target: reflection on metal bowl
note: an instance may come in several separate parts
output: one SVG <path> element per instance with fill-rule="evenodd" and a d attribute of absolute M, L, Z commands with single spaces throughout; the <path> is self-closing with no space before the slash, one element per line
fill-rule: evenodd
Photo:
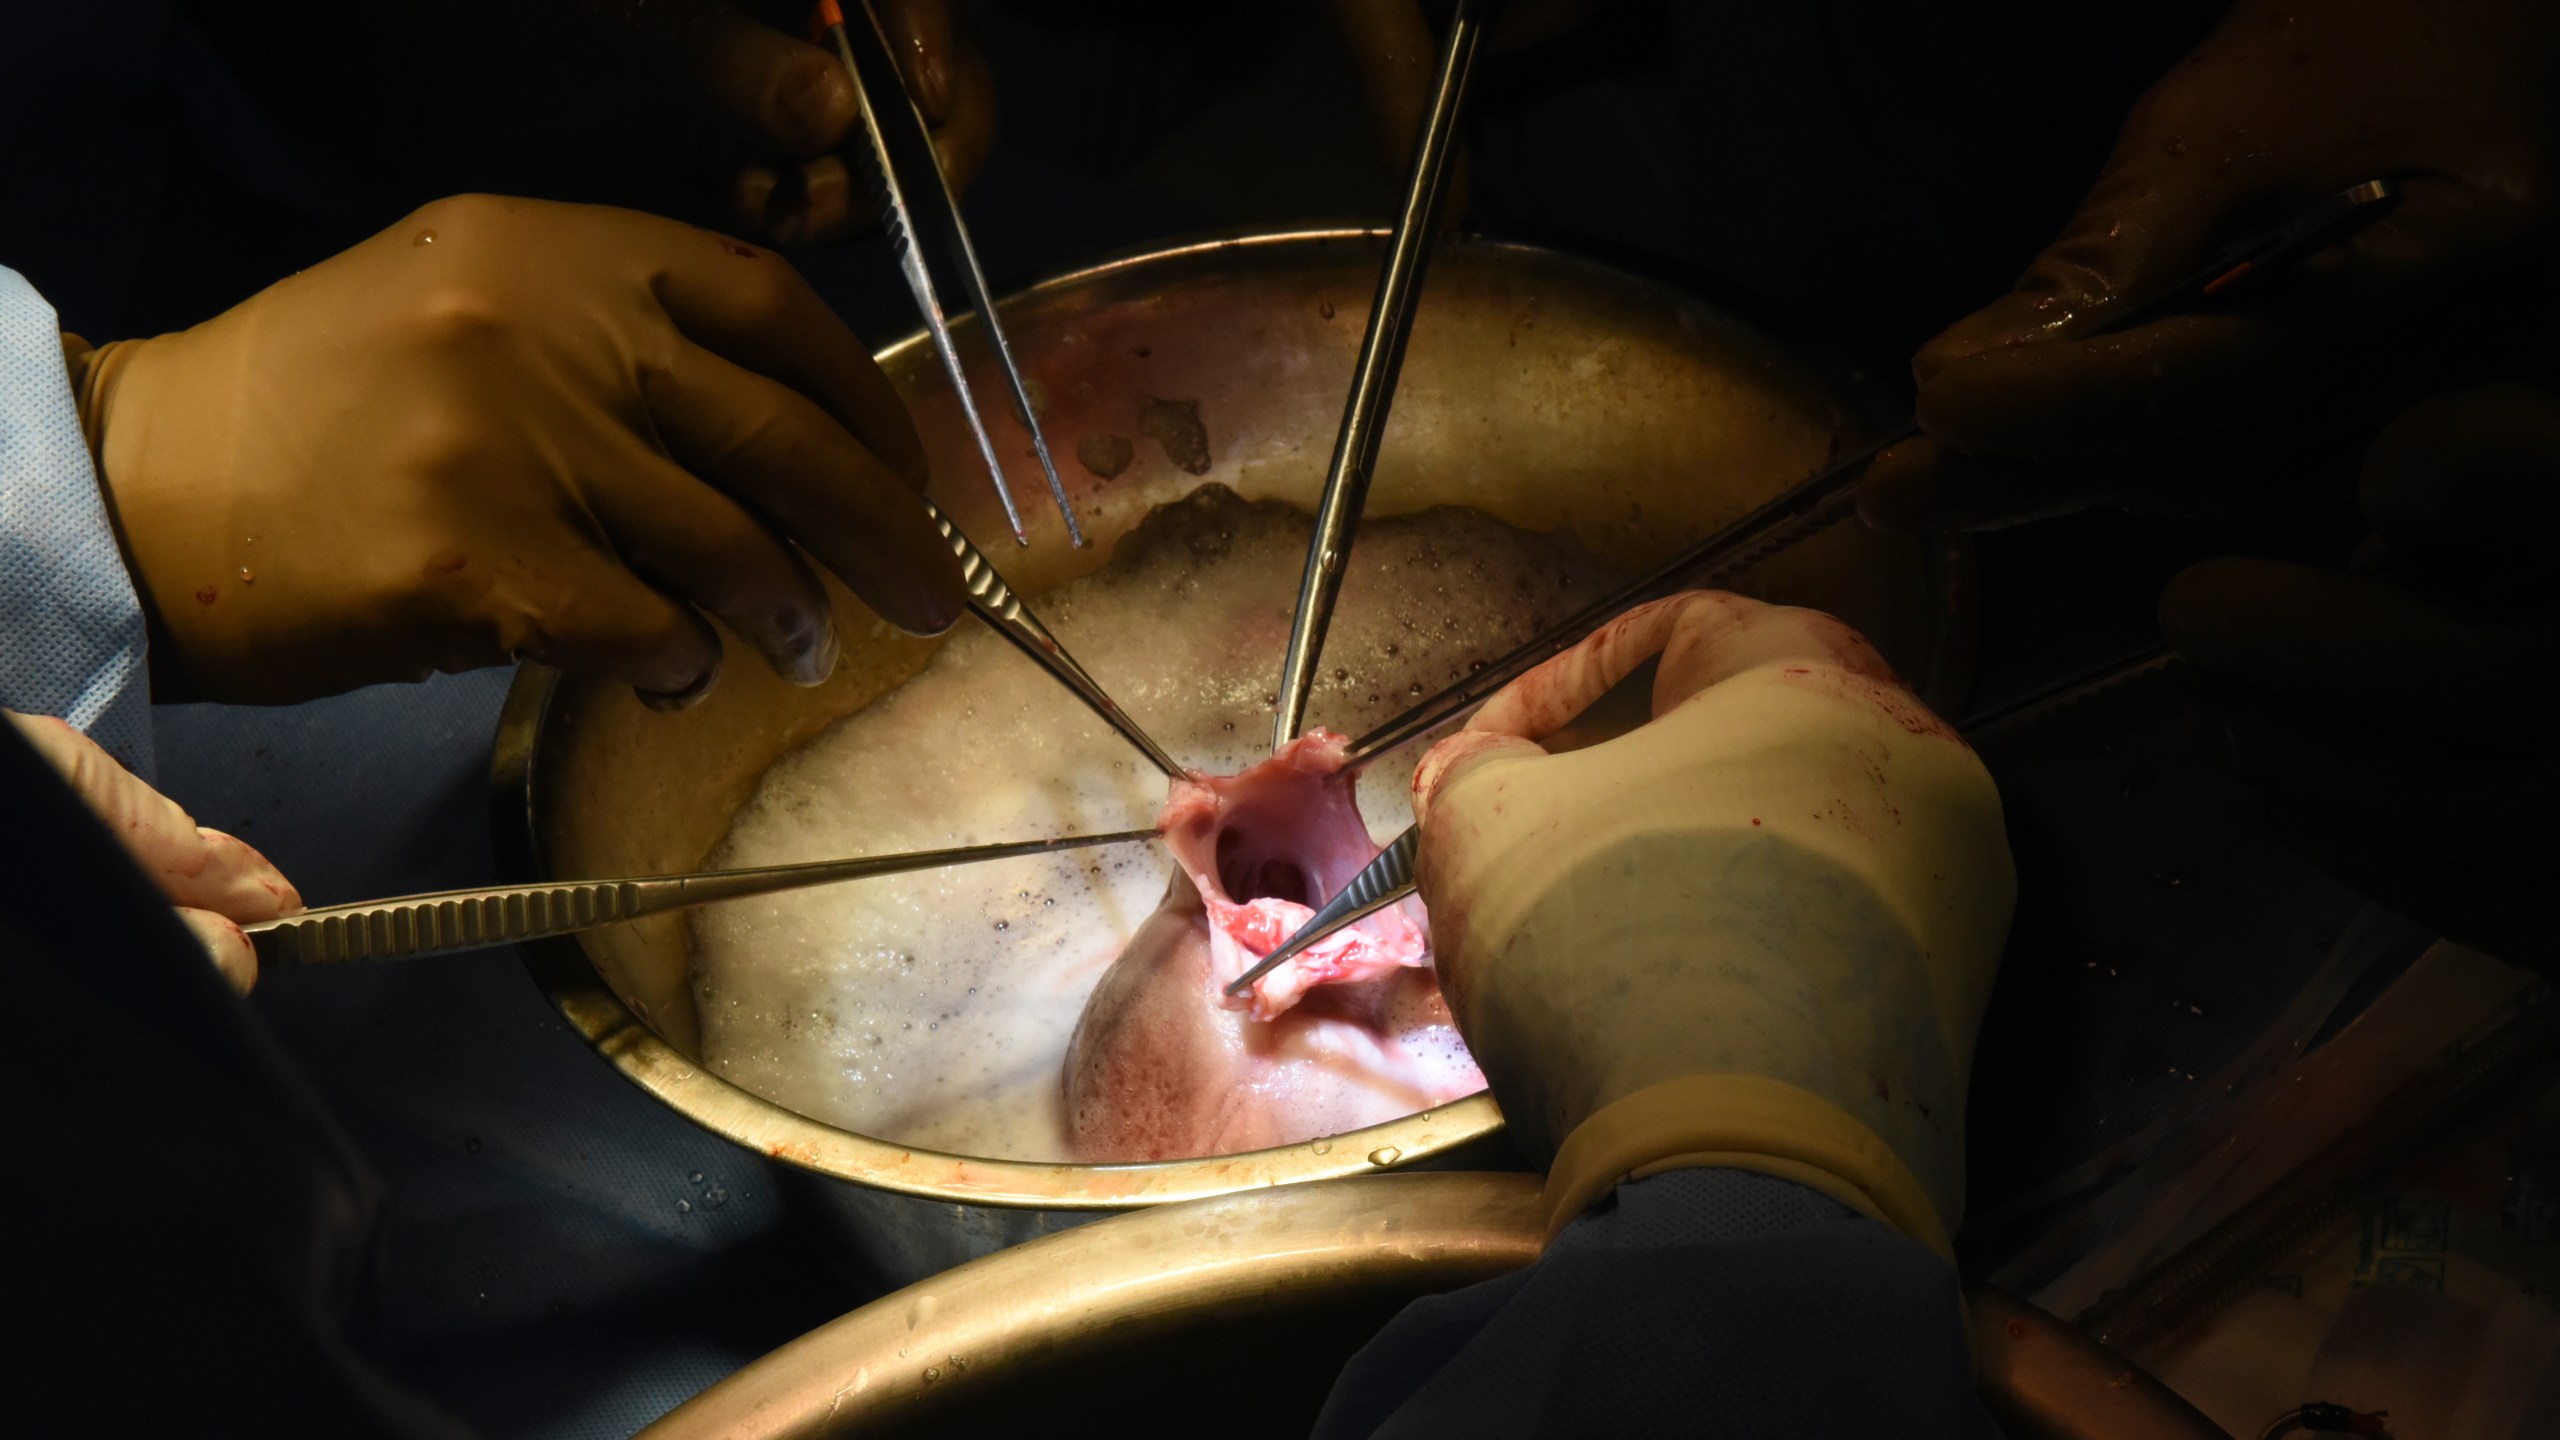
<path fill-rule="evenodd" d="M 1544 1219 L 1530 1175 L 1453 1173 L 1328 1182 L 1163 1207 L 1024 1245 L 889 1295 L 815 1330 L 712 1387 L 643 1432 L 644 1440 L 767 1440 L 1018 1433 L 1031 1424 L 1072 1434 L 1103 1426 L 1129 1438 L 1196 1434 L 1211 1415 L 1221 1437 L 1305 1436 L 1343 1362 L 1407 1301 L 1513 1271 L 1536 1257 Z M 1967 1296 L 1981 1396 L 2012 1440 L 2227 1440 L 2224 1433 L 2145 1373 L 2031 1305 L 1980 1289 Z"/>
<path fill-rule="evenodd" d="M 1593 554 L 1629 571 L 1650 565 L 1899 420 L 1893 394 L 1811 341 L 1623 271 L 1531 247 L 1457 241 L 1434 263 L 1368 507 L 1373 516 L 1466 504 L 1528 531 L 1570 528 Z M 1313 508 L 1384 241 L 1375 231 L 1316 231 L 1206 241 L 1111 262 L 1044 282 L 1003 303 L 1009 330 L 1059 456 L 1094 546 L 1071 550 L 1054 513 L 1037 518 L 1030 548 L 996 545 L 996 561 L 1027 595 L 1093 570 L 1148 510 L 1211 482 Z M 685 925 L 666 917 L 533 948 L 535 975 L 575 1027 L 627 1076 L 707 1129 L 844 1186 L 819 1187 L 876 1245 L 855 1263 L 879 1283 L 901 1283 L 1089 1213 L 1456 1159 L 1462 1147 L 1499 1146 L 1499 1115 L 1483 1095 L 1330 1140 L 1213 1159 L 1107 1166 L 1029 1163 L 930 1153 L 819 1123 L 726 1082 L 701 1064 Z M 743 659 L 704 704 L 676 716 L 647 712 L 623 689 L 526 668 L 511 695 L 496 751 L 499 844 L 524 878 L 673 872 L 699 865 L 774 760 L 918 672 L 935 646 L 890 632 L 837 587 L 843 663 L 826 686 L 797 690 Z M 1964 552 L 1843 526 L 1763 565 L 1747 588 L 1834 611 L 1866 631 L 1919 688 L 1942 703 L 1962 692 L 1971 620 Z M 975 450 L 929 347 L 913 338 L 884 350 L 881 363 L 909 400 L 934 464 L 934 498 L 975 536 L 1004 533 Z M 1042 491 L 1020 430 L 993 416 L 1018 494 Z"/>

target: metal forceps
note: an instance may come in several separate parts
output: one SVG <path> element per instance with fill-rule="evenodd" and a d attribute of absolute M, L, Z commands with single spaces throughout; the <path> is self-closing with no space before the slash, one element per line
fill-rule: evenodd
<path fill-rule="evenodd" d="M 928 247 L 938 250 L 991 341 L 1020 419 L 1027 431 L 1073 547 L 1086 544 L 991 298 L 971 240 L 934 149 L 929 128 L 910 95 L 870 0 L 856 0 L 848 7 L 835 0 L 820 0 L 814 17 L 836 49 L 853 84 L 880 184 L 882 219 L 936 351 L 948 375 L 1018 544 L 1028 545 L 1029 538 L 957 351 L 929 260 Z"/>
<path fill-rule="evenodd" d="M 1434 87 L 1416 147 L 1403 202 L 1355 366 L 1352 386 L 1320 499 L 1295 609 L 1274 722 L 1274 751 L 1297 736 L 1304 720 L 1312 683 L 1376 461 L 1454 163 L 1455 133 L 1490 0 L 1459 0 L 1442 45 Z"/>
<path fill-rule="evenodd" d="M 1845 517 L 1854 499 L 1855 485 L 1868 460 L 1919 432 L 1915 424 L 1876 442 L 1779 494 L 1737 522 L 1457 684 L 1388 721 L 1350 746 L 1349 758 L 1356 766 L 1451 719 L 1632 606 L 1667 592 L 1679 582 L 1712 579 L 1766 557 Z M 2229 300 L 2387 216 L 2402 198 L 2397 182 L 2380 178 L 2340 191 L 2285 225 L 2236 245 L 2178 284 L 2105 320 L 2089 333 L 2106 335 L 2203 303 Z M 1408 827 L 1287 940 L 1224 988 L 1229 996 L 1241 995 L 1260 977 L 1346 925 L 1414 894 L 1419 827 Z M 2135 658 L 2120 674 L 2095 680 L 2082 676 L 1968 725 L 1968 733 L 2045 703 L 2057 695 L 2157 671 L 2167 662 L 2156 649 Z"/>
<path fill-rule="evenodd" d="M 397 960 L 458 953 L 557 935 L 694 906 L 847 881 L 1086 847 L 1153 840 L 1158 833 L 1153 829 L 677 875 L 590 881 L 564 881 L 441 892 L 326 907 L 242 927 L 257 951 L 261 968 L 292 969 L 325 964 Z"/>

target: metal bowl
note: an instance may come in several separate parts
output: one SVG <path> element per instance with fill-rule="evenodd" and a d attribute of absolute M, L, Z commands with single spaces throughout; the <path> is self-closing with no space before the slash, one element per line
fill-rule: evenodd
<path fill-rule="evenodd" d="M 859 1308 L 742 1369 L 642 1431 L 644 1440 L 759 1440 L 1013 1434 L 1032 1427 L 1081 1434 L 1088 1425 L 1132 1438 L 1196 1434 L 1206 1425 L 1223 1437 L 1306 1436 L 1341 1365 L 1406 1302 L 1509 1272 L 1536 1258 L 1543 1232 L 1538 1180 L 1521 1174 L 1393 1175 L 1237 1195 L 1127 1215 L 975 1262 Z M 2013 1440 L 2227 1440 L 2222 1431 L 2146 1373 L 2025 1302 L 1979 1288 L 1967 1294 L 1979 1393 Z"/>
<path fill-rule="evenodd" d="M 1808 338 L 1617 268 L 1527 246 L 1456 240 L 1435 258 L 1370 499 L 1375 516 L 1466 503 L 1533 531 L 1569 526 L 1593 553 L 1630 570 L 1654 563 L 1906 415 L 1893 392 Z M 1070 549 L 1010 415 L 989 415 L 1035 530 L 1030 548 L 1012 547 L 944 375 L 921 336 L 888 346 L 880 362 L 907 397 L 934 463 L 934 498 L 989 547 L 1016 589 L 1031 594 L 1101 566 L 1113 542 L 1152 508 L 1208 482 L 1313 508 L 1384 245 L 1383 231 L 1325 230 L 1209 240 L 1115 260 L 1046 281 L 1004 302 L 1003 314 L 1093 547 Z M 908 1196 L 928 1203 L 909 1217 L 934 1238 L 915 1253 L 875 1256 L 879 1279 L 898 1282 L 1050 1227 L 1070 1213 L 1176 1201 L 1435 1161 L 1498 1136 L 1500 1116 L 1483 1095 L 1326 1141 L 1213 1159 L 1110 1166 L 1028 1163 L 931 1153 L 819 1123 L 726 1082 L 700 1064 L 686 925 L 669 916 L 530 947 L 534 974 L 572 1024 L 629 1078 L 695 1121 L 745 1146 L 871 1193 L 834 1196 L 878 1229 Z M 825 687 L 794 689 L 751 660 L 735 664 L 706 703 L 676 716 L 648 712 L 623 687 L 521 671 L 495 746 L 500 851 L 520 878 L 670 872 L 698 866 L 772 761 L 916 673 L 935 646 L 891 632 L 837 587 L 843 663 Z M 1946 702 L 1966 681 L 1971 614 L 1965 552 L 1842 526 L 1761 567 L 1750 588 L 1838 613 L 1868 633 L 1923 693 Z M 993 376 L 972 376 L 982 395 L 1002 394 Z"/>

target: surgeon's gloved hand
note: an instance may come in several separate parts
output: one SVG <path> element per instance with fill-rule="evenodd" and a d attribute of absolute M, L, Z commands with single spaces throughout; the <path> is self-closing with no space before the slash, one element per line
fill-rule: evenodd
<path fill-rule="evenodd" d="M 2015 522 L 2104 502 L 2173 512 L 2280 510 L 2344 471 L 2384 417 L 2510 341 L 2539 340 L 2555 313 L 2549 259 L 2560 221 L 2560 11 L 2547 0 L 2240 0 L 2213 34 L 2142 98 L 2079 213 L 2008 294 L 1925 345 L 1914 362 L 1924 439 L 1897 448 L 1869 472 L 1860 501 L 1870 520 L 1900 528 L 1967 528 Z M 2289 221 L 2337 191 L 2375 177 L 2398 180 L 2406 197 L 2395 214 L 2222 311 L 2208 307 L 2090 339 L 2091 327 L 2167 291 L 2243 239 Z"/>
<path fill-rule="evenodd" d="M 662 706 L 699 698 L 717 677 L 722 648 L 705 612 L 753 644 L 787 677 L 813 685 L 831 673 L 838 643 L 814 558 L 889 622 L 919 634 L 947 628 L 966 605 L 957 565 L 916 500 L 926 461 L 901 401 L 858 341 L 780 257 L 683 223 L 607 208 L 469 195 L 445 200 L 189 331 L 104 346 L 77 360 L 76 391 L 110 510 L 150 621 L 154 698 L 274 703 L 524 658 L 624 680 Z"/>
<path fill-rule="evenodd" d="M 164 893 L 230 984 L 245 995 L 257 979 L 256 951 L 239 926 L 296 913 L 304 907 L 297 891 L 258 851 L 228 834 L 196 826 L 185 811 L 135 776 L 84 735 L 61 720 L 0 710 L 0 720 L 14 727 L 60 775 Z M 42 837 L 18 837 L 40 843 Z"/>
<path fill-rule="evenodd" d="M 269 107 L 336 144 L 402 197 L 487 189 L 621 203 L 709 221 L 783 244 L 838 240 L 870 228 L 877 214 L 867 187 L 846 170 L 842 147 L 861 144 L 857 100 L 837 54 L 809 34 L 812 0 L 373 0 L 353 7 L 332 0 L 236 0 L 195 9 L 217 47 Z M 955 189 L 964 188 L 991 148 L 997 116 L 992 75 L 951 0 L 875 0 L 877 12 Z"/>
<path fill-rule="evenodd" d="M 1699 591 L 1639 608 L 1513 684 L 1424 758 L 1413 785 L 1422 838 L 1419 874 L 1440 976 L 1456 1021 L 1527 1154 L 1553 1163 L 1547 1192 L 1557 1227 L 1626 1176 L 1696 1164 L 1759 1170 L 1817 1187 L 1943 1253 L 1963 1210 L 1962 1130 L 1973 1041 L 2009 922 L 2015 884 L 1997 792 L 1972 750 L 1901 684 L 1862 637 L 1825 614 Z M 1650 723 L 1591 747 L 1552 755 L 1537 743 L 1657 654 Z"/>
<path fill-rule="evenodd" d="M 2213 560 L 2183 572 L 2162 596 L 2161 625 L 2178 652 L 2206 677 L 2189 709 L 2192 732 L 2206 753 L 2257 785 L 2287 839 L 2350 885 L 2455 939 L 2515 962 L 2560 970 L 2548 905 L 2560 852 L 2551 817 L 2560 807 L 2560 576 L 2550 544 L 2560 529 L 2560 397 L 2526 385 L 2504 384 L 2427 399 L 2394 419 L 2367 452 L 2359 486 L 2372 537 L 2346 572 L 2254 558 Z"/>

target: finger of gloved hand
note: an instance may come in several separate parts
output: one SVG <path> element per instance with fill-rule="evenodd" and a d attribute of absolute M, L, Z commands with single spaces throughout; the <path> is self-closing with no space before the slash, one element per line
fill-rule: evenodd
<path fill-rule="evenodd" d="M 619 554 L 644 579 L 717 617 L 767 656 L 777 673 L 802 686 L 821 684 L 832 672 L 840 649 L 825 590 L 800 555 L 732 498 L 635 444 L 609 483 L 590 487 L 591 504 Z"/>
<path fill-rule="evenodd" d="M 1877 457 L 1858 481 L 1858 508 L 1861 519 L 1872 527 L 1902 533 L 1986 530 L 2050 518 L 2114 499 L 2126 491 L 2130 478 L 2122 460 L 2096 460 L 2060 465 L 1966 455 L 1924 435 L 1898 444 Z"/>
<path fill-rule="evenodd" d="M 259 976 L 255 947 L 239 924 L 219 913 L 178 905 L 175 913 L 195 937 L 222 976 L 238 994 L 247 995 Z"/>
<path fill-rule="evenodd" d="M 2299 397 L 2399 346 L 2411 316 L 2468 277 L 2468 259 L 2507 245 L 2516 220 L 2449 181 L 2409 178 L 2401 207 L 2381 223 L 2313 257 L 2228 310 L 2190 310 L 2100 336 L 2092 328 L 2171 289 L 2253 230 L 2280 223 L 2364 176 L 2349 166 L 2309 181 L 2265 179 L 2247 188 L 2135 166 L 2130 179 L 2112 174 L 2093 193 L 2088 207 L 2008 295 L 1932 340 L 1915 357 L 1918 418 L 1931 435 L 1975 454 L 2047 458 L 2100 454 L 2221 430 Z"/>
<path fill-rule="evenodd" d="M 875 12 L 919 111 L 929 123 L 939 125 L 952 116 L 959 83 L 953 19 L 948 0 L 877 0 Z"/>
<path fill-rule="evenodd" d="M 866 185 L 858 185 L 842 156 L 825 154 L 781 170 L 752 165 L 739 172 L 734 200 L 745 226 L 780 245 L 828 244 L 864 232 L 877 221 L 877 200 Z"/>
<path fill-rule="evenodd" d="M 241 921 L 273 919 L 302 909 L 299 893 L 256 849 L 223 832 L 198 827 L 184 809 L 133 774 L 83 734 L 59 719 L 0 712 L 47 760 L 174 904 L 207 910 Z"/>
<path fill-rule="evenodd" d="M 2507 748 L 2539 742 L 2552 689 L 2549 655 L 2536 656 L 2520 633 L 2496 629 L 2388 580 L 2277 561 L 2233 558 L 2202 562 L 2177 575 L 2163 592 L 2158 611 L 2163 633 L 2179 654 L 2204 671 L 2358 724 Z"/>
<path fill-rule="evenodd" d="M 618 680 L 631 685 L 644 703 L 661 710 L 682 709 L 702 699 L 717 682 L 723 656 L 718 636 L 704 616 L 643 581 L 615 556 L 602 550 L 578 548 L 548 557 L 542 571 L 514 574 L 486 594 L 478 611 L 454 622 L 464 633 L 448 649 L 493 647 L 504 656 L 534 660 L 571 673 Z M 447 662 L 439 668 L 467 668 Z"/>
<path fill-rule="evenodd" d="M 2560 400 L 2530 385 L 2509 383 L 2425 398 L 2400 414 L 2377 435 L 2367 450 L 2359 481 L 2363 511 L 2393 560 L 2432 581 L 2475 593 L 2529 585 L 2552 574 L 2551 536 L 2560 529 Z"/>
<path fill-rule="evenodd" d="M 696 81 L 716 110 L 762 148 L 794 157 L 818 156 L 840 146 L 860 119 L 858 99 L 839 57 L 827 49 L 771 27 L 724 5 L 711 5 L 691 29 L 690 57 Z"/>
<path fill-rule="evenodd" d="M 2560 778 L 2549 755 L 2520 768 L 2479 767 L 2442 748 L 2337 723 L 2286 704 L 2219 685 L 2190 704 L 2185 723 L 2203 752 L 2257 786 L 2271 822 L 2286 841 L 2346 884 L 2461 941 L 2506 958 L 2530 963 L 2535 946 L 2550 955 L 2547 906 L 2539 902 L 2553 861 L 2546 815 L 2560 794 Z"/>
<path fill-rule="evenodd" d="M 648 387 L 648 400 L 662 438 L 675 459 L 764 517 L 838 575 L 882 618 L 912 634 L 938 634 L 964 615 L 968 598 L 958 562 L 911 491 L 830 415 L 799 393 L 698 347 L 681 347 Z"/>
<path fill-rule="evenodd" d="M 993 147 L 999 119 L 999 108 L 993 71 L 985 55 L 964 29 L 955 31 L 952 44 L 951 99 L 947 114 L 939 119 L 933 128 L 933 143 L 946 182 L 955 197 L 964 193 L 982 168 Z"/>
<path fill-rule="evenodd" d="M 2244 429 L 2131 454 L 2073 457 L 2048 461 L 1968 454 L 1925 436 L 1902 442 L 1878 457 L 1860 479 L 1858 500 L 1861 517 L 1875 527 L 1900 532 L 1985 530 L 2047 519 L 2094 506 L 2115 506 L 2131 511 L 2232 521 L 2285 518 L 2340 487 L 2339 480 L 2362 445 L 2374 411 L 2351 396 L 2339 395 L 2314 405 L 2253 416 Z"/>
<path fill-rule="evenodd" d="M 910 489 L 921 491 L 929 473 L 922 444 L 901 398 L 861 343 L 787 261 L 714 233 L 666 222 L 664 268 L 657 278 L 657 295 L 680 330 L 695 343 L 758 374 L 776 380 L 816 402 Z"/>
<path fill-rule="evenodd" d="M 2327 823 L 2376 832 L 2399 829 L 2435 834 L 2457 814 L 2468 824 L 2510 828 L 2522 817 L 2511 777 L 2465 747 L 2417 739 L 2213 677 L 2192 679 L 2183 719 L 2190 741 L 2210 760 L 2256 785 L 2267 797 Z"/>
<path fill-rule="evenodd" d="M 2548 844 L 2519 843 L 2519 836 L 2485 833 L 2466 823 L 2466 816 L 2446 813 L 2433 826 L 2380 828 L 2271 800 L 2266 808 L 2270 825 L 2289 846 L 2346 886 L 2430 928 L 2446 938 L 2508 962 L 2532 967 L 2549 976 L 2560 966 L 2560 942 L 2549 922 L 2546 892 L 2553 857 Z"/>

